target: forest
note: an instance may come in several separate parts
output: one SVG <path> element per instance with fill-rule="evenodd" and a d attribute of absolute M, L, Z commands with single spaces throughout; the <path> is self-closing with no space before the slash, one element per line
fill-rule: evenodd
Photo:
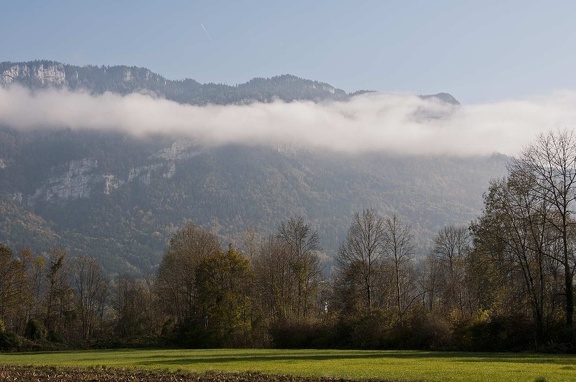
<path fill-rule="evenodd" d="M 110 280 L 96 259 L 68 254 L 59 247 L 38 255 L 26 248 L 16 253 L 0 244 L 0 350 L 36 350 L 96 347 L 178 347 L 197 348 L 240 347 L 469 350 L 476 351 L 530 351 L 573 352 L 576 348 L 576 332 L 574 328 L 574 279 L 576 234 L 573 215 L 576 202 L 576 135 L 568 130 L 543 134 L 511 161 L 506 178 L 493 180 L 485 194 L 482 213 L 467 226 L 447 226 L 437 231 L 429 252 L 422 258 L 415 255 L 415 239 L 410 223 L 395 214 L 381 215 L 375 208 L 356 212 L 335 254 L 333 271 L 328 275 L 323 270 L 318 230 L 299 215 L 278 223 L 275 233 L 264 237 L 248 230 L 242 243 L 221 244 L 215 235 L 192 223 L 181 228 L 171 239 L 155 275 L 147 278 L 123 274 Z"/>

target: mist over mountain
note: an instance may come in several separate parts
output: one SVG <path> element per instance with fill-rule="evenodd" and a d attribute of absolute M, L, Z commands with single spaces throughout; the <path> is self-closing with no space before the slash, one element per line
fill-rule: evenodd
<path fill-rule="evenodd" d="M 422 256 L 436 231 L 447 224 L 466 224 L 479 213 L 489 180 L 503 175 L 508 158 L 478 144 L 478 129 L 453 135 L 467 127 L 457 124 L 463 110 L 456 99 L 447 93 L 425 96 L 396 96 L 368 92 L 349 94 L 328 84 L 287 75 L 264 79 L 255 79 L 240 85 L 202 84 L 190 79 L 179 81 L 168 80 L 144 68 L 75 66 L 49 61 L 1 64 L 0 110 L 0 241 L 17 250 L 27 245 L 39 253 L 55 246 L 66 248 L 71 255 L 87 254 L 98 258 L 109 272 L 150 272 L 155 268 L 170 237 L 189 220 L 217 233 L 223 242 L 242 246 L 244 233 L 251 228 L 263 235 L 273 232 L 281 221 L 300 214 L 319 230 L 324 251 L 331 258 L 344 237 L 354 213 L 370 207 L 385 215 L 395 213 L 413 228 Z M 412 137 L 424 131 L 425 140 Z"/>

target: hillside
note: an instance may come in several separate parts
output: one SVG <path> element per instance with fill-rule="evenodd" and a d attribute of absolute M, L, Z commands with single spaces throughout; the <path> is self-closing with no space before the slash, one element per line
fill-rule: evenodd
<path fill-rule="evenodd" d="M 490 179 L 504 175 L 507 158 L 499 155 L 470 157 L 397 155 L 375 152 L 354 154 L 285 145 L 238 145 L 206 146 L 196 139 L 168 134 L 160 134 L 137 138 L 123 132 L 76 130 L 66 128 L 17 130 L 9 125 L 0 128 L 0 241 L 17 250 L 29 245 L 38 253 L 56 245 L 65 248 L 73 255 L 86 254 L 97 257 L 110 273 L 126 272 L 149 273 L 156 266 L 170 237 L 189 220 L 216 232 L 224 243 L 232 241 L 241 246 L 244 232 L 252 227 L 262 234 L 271 233 L 282 220 L 297 215 L 305 216 L 319 231 L 323 247 L 328 256 L 333 256 L 349 225 L 353 214 L 365 208 L 374 208 L 384 214 L 396 213 L 414 228 L 420 255 L 424 254 L 433 234 L 446 224 L 466 224 L 478 214 L 482 204 L 482 195 Z M 46 61 L 29 63 L 0 63 L 4 87 L 16 83 L 35 89 L 54 86 L 100 93 L 107 91 L 125 94 L 136 91 L 154 93 L 175 101 L 203 105 L 270 101 L 274 99 L 319 101 L 344 100 L 350 95 L 329 85 L 289 76 L 253 80 L 238 86 L 200 84 L 192 80 L 170 81 L 143 68 L 115 67 L 78 67 Z M 457 105 L 457 101 L 449 94 L 440 94 L 437 99 Z"/>

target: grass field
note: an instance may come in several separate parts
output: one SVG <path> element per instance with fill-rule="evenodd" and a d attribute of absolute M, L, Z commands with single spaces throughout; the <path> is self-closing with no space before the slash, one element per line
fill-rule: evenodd
<path fill-rule="evenodd" d="M 256 371 L 268 374 L 287 374 L 301 376 L 329 376 L 356 379 L 378 378 L 408 381 L 547 381 L 551 382 L 576 381 L 576 355 L 504 354 L 403 351 L 356 351 L 334 350 L 276 350 L 258 349 L 236 350 L 115 350 L 27 353 L 0 353 L 0 364 L 75 367 L 90 367 L 99 366 L 125 368 L 142 368 L 156 370 L 203 372 L 211 371 L 232 372 Z"/>

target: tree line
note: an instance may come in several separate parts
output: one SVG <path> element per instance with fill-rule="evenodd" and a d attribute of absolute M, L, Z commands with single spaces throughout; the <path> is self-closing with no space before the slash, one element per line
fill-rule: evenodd
<path fill-rule="evenodd" d="M 509 165 L 507 178 L 494 180 L 485 194 L 483 212 L 468 226 L 448 226 L 437 232 L 427 255 L 417 257 L 413 229 L 397 215 L 383 216 L 371 208 L 355 214 L 335 256 L 332 274 L 326 275 L 317 231 L 303 217 L 294 217 L 280 223 L 275 232 L 265 238 L 248 231 L 242 243 L 224 248 L 213 234 L 191 223 L 185 226 L 172 237 L 155 276 L 141 279 L 124 274 L 110 281 L 95 260 L 85 257 L 70 258 L 59 248 L 38 256 L 26 249 L 15 254 L 0 243 L 0 347 L 25 349 L 97 346 L 273 347 L 454 349 L 495 351 L 524 350 L 574 351 L 576 344 L 574 325 L 574 281 L 576 233 L 573 214 L 576 201 L 576 138 L 571 131 L 543 133 Z"/>

